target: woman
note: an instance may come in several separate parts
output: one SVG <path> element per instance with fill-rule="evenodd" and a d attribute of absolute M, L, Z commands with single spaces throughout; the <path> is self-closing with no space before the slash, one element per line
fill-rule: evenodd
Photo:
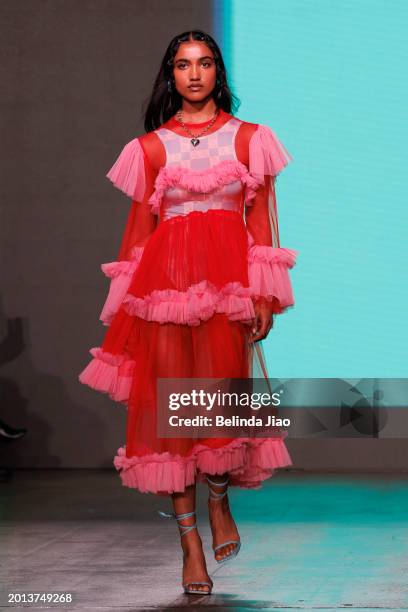
<path fill-rule="evenodd" d="M 174 513 L 160 515 L 178 519 L 183 553 L 183 586 L 186 593 L 211 594 L 213 583 L 208 574 L 201 541 L 195 521 L 195 483 L 209 481 L 208 505 L 215 559 L 221 563 L 234 557 L 240 549 L 240 537 L 228 505 L 227 485 L 256 488 L 278 468 L 292 464 L 282 436 L 267 438 L 158 438 L 156 432 L 156 378 L 250 378 L 253 374 L 253 356 L 263 368 L 262 350 L 253 352 L 254 343 L 266 337 L 273 324 L 273 314 L 282 313 L 294 303 L 288 271 L 294 264 L 297 252 L 279 246 L 274 182 L 277 174 L 292 159 L 269 127 L 239 120 L 231 114 L 232 95 L 228 87 L 224 63 L 218 46 L 210 36 L 197 30 L 174 37 L 166 51 L 145 116 L 146 134 L 129 141 L 106 176 L 133 200 L 117 261 L 101 265 L 104 272 L 112 281 L 100 318 L 108 327 L 102 346 L 91 349 L 92 360 L 79 376 L 81 382 L 108 395 L 128 407 L 126 445 L 118 450 L 114 463 L 125 486 L 160 495 L 171 495 Z"/>

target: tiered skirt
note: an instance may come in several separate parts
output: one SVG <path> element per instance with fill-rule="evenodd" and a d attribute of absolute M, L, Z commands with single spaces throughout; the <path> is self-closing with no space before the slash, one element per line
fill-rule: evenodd
<path fill-rule="evenodd" d="M 229 473 L 231 485 L 246 488 L 257 488 L 278 469 L 293 464 L 284 442 L 285 432 L 270 438 L 159 438 L 157 434 L 157 378 L 248 378 L 254 375 L 254 345 L 250 342 L 251 324 L 255 315 L 248 278 L 248 237 L 243 219 L 236 211 L 212 210 L 204 213 L 197 211 L 161 222 L 138 257 L 125 294 L 116 312 L 111 314 L 107 331 L 102 345 L 91 350 L 94 358 L 80 375 L 81 382 L 110 395 L 112 399 L 127 406 L 126 443 L 118 450 L 113 462 L 125 486 L 161 495 L 184 491 L 185 487 L 204 480 L 205 475 Z"/>

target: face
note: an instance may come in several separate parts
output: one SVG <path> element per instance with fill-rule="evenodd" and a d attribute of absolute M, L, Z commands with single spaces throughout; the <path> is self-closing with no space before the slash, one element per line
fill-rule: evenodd
<path fill-rule="evenodd" d="M 209 47 L 204 42 L 196 41 L 192 41 L 180 44 L 176 55 L 174 59 L 174 76 L 176 88 L 180 95 L 189 101 L 194 102 L 198 102 L 208 97 L 214 89 L 216 82 L 216 66 L 213 53 Z"/>

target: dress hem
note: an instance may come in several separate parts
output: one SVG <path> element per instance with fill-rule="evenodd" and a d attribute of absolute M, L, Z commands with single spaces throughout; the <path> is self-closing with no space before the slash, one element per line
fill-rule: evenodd
<path fill-rule="evenodd" d="M 274 438 L 237 438 L 219 448 L 211 448 L 204 444 L 197 443 L 188 456 L 174 455 L 168 452 L 126 457 L 126 445 L 119 448 L 113 462 L 119 473 L 123 486 L 136 489 L 143 493 L 152 493 L 162 495 L 168 495 L 174 492 L 184 492 L 185 488 L 197 482 L 205 482 L 205 474 L 211 475 L 229 473 L 229 485 L 248 489 L 260 489 L 263 481 L 273 476 L 276 469 L 294 465 L 284 442 L 288 432 L 281 432 L 281 436 Z"/>

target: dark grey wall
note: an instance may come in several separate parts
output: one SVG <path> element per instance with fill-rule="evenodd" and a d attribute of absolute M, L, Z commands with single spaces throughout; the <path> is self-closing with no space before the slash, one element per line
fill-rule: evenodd
<path fill-rule="evenodd" d="M 141 103 L 149 94 L 166 45 L 175 34 L 190 28 L 200 28 L 215 34 L 212 28 L 212 2 L 199 0 L 3 0 L 0 6 L 1 22 L 1 183 L 1 273 L 0 330 L 1 334 L 0 417 L 16 426 L 28 427 L 28 435 L 17 443 L 0 446 L 0 464 L 30 467 L 82 467 L 111 466 L 116 449 L 124 443 L 126 408 L 78 383 L 77 376 L 90 359 L 89 348 L 99 345 L 106 330 L 98 319 L 109 285 L 99 265 L 115 259 L 129 206 L 129 199 L 111 186 L 105 175 L 125 143 L 142 132 Z M 298 468 L 348 468 L 397 469 L 405 464 L 405 441 L 345 440 L 288 440 L 288 446 Z"/>
<path fill-rule="evenodd" d="M 192 27 L 212 32 L 212 3 L 198 0 L 12 0 L 1 2 L 1 146 L 1 284 L 0 323 L 3 342 L 0 389 L 1 393 L 0 417 L 14 425 L 28 427 L 29 434 L 19 442 L 0 447 L 0 463 L 18 466 L 87 466 L 111 465 L 114 450 L 124 442 L 126 408 L 78 383 L 77 376 L 90 359 L 89 348 L 99 345 L 106 330 L 98 318 L 109 286 L 99 264 L 115 260 L 130 203 L 104 176 L 127 141 L 144 132 L 141 117 L 141 104 L 149 94 L 166 46 L 174 35 Z M 21 330 L 8 331 L 9 319 L 21 318 Z"/>

